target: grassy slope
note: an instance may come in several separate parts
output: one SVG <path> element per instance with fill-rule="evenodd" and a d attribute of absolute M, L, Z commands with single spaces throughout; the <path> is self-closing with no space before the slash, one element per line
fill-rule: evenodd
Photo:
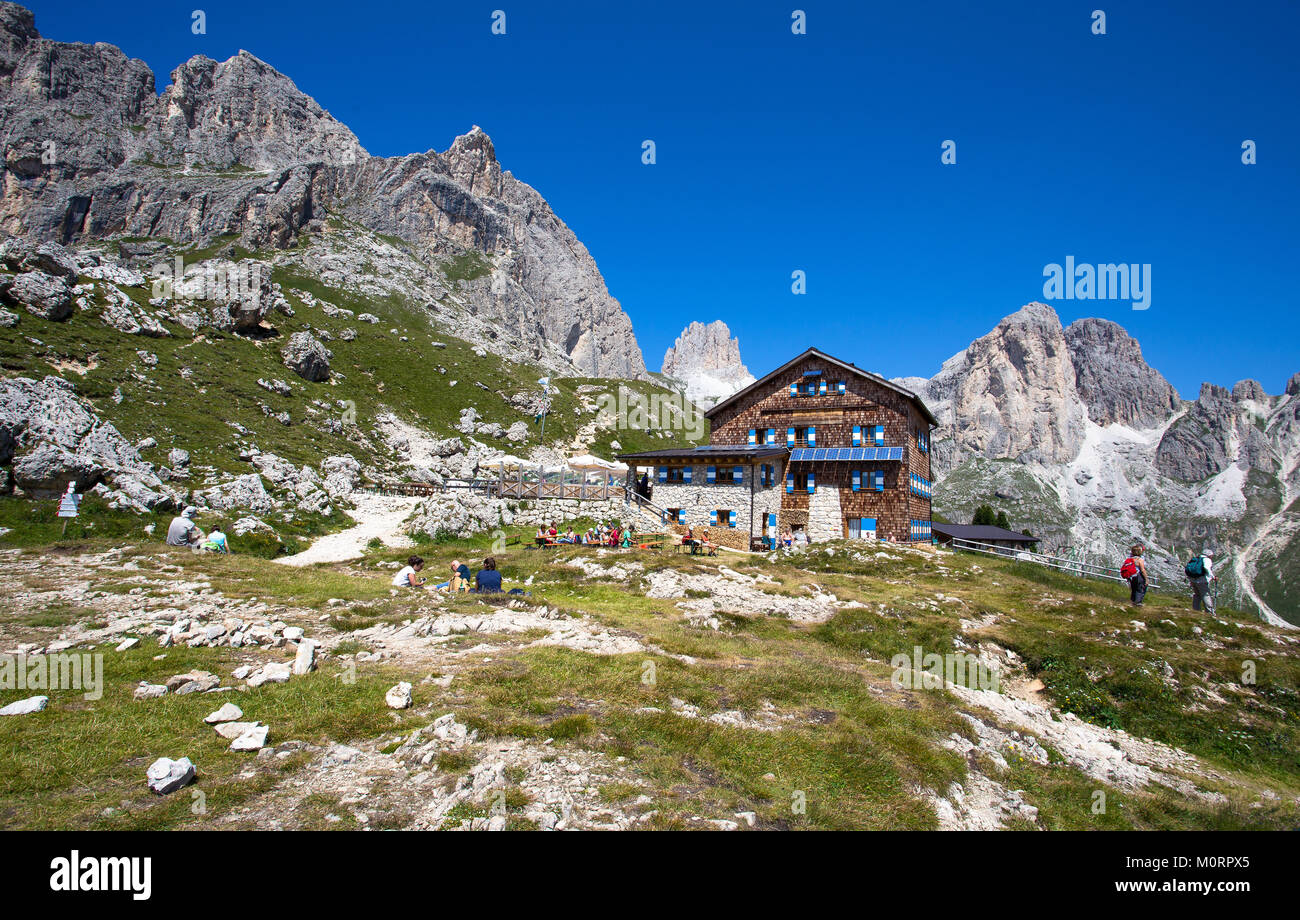
<path fill-rule="evenodd" d="M 156 339 L 121 334 L 99 320 L 103 299 L 97 289 L 93 308 L 56 324 L 23 312 L 17 328 L 0 330 L 0 371 L 7 376 L 63 376 L 132 442 L 153 436 L 158 445 L 143 452 L 144 458 L 161 466 L 174 446 L 191 452 L 195 487 L 219 473 L 249 473 L 252 467 L 238 458 L 241 446 L 253 445 L 299 464 L 316 465 L 325 456 L 346 452 L 383 469 L 394 461 L 384 445 L 370 433 L 377 413 L 389 411 L 436 436 L 454 435 L 462 408 L 475 407 L 481 419 L 507 425 L 522 418 L 502 396 L 536 390 L 540 368 L 474 352 L 474 345 L 450 334 L 424 311 L 394 296 L 369 298 L 323 285 L 314 278 L 275 269 L 295 316 L 271 315 L 276 334 L 262 340 L 204 330 L 196 337 L 179 325 L 166 324 L 172 336 Z M 671 391 L 651 382 L 556 377 L 546 427 L 547 444 L 566 446 L 591 417 L 580 410 L 579 386 L 588 388 L 587 400 L 623 387 L 644 396 L 670 397 Z M 282 365 L 280 351 L 290 334 L 309 328 L 330 332 L 333 376 L 329 383 L 306 383 Z M 637 429 L 610 429 L 599 432 L 591 450 L 609 456 L 616 440 L 624 451 L 693 443 L 684 432 L 671 430 L 664 440 Z M 377 326 L 305 306 L 292 288 L 358 313 L 371 312 L 381 319 Z M 275 524 L 289 538 L 299 531 L 341 526 L 346 519 L 336 514 L 335 521 Z M 540 429 L 529 417 L 530 435 L 523 445 L 485 439 L 512 453 L 525 453 L 540 442 Z M 322 422 L 342 416 L 347 406 L 354 407 L 357 426 L 332 435 Z M 259 378 L 286 380 L 295 392 L 287 398 L 258 387 Z M 231 245 L 229 239 L 186 253 L 188 263 L 212 256 Z M 449 276 L 473 278 L 480 269 L 471 259 L 452 262 Z M 285 427 L 262 408 L 290 412 L 291 424 Z M 148 289 L 127 289 L 122 290 L 147 308 Z M 156 355 L 157 366 L 147 367 L 136 350 Z M 347 327 L 358 331 L 350 343 L 337 336 Z M 20 523 L 41 514 L 7 513 Z M 242 436 L 231 424 L 240 425 L 250 433 Z M 237 249 L 236 259 L 251 254 Z"/>
<path fill-rule="evenodd" d="M 888 658 L 913 648 L 950 650 L 961 617 L 1000 614 L 981 636 L 1017 650 L 1046 685 L 1053 703 L 1084 718 L 1185 747 L 1230 781 L 1209 779 L 1231 799 L 1224 808 L 1205 806 L 1156 788 L 1143 793 L 1108 791 L 1113 807 L 1098 817 L 1090 809 L 1095 782 L 1063 764 L 1014 763 L 1006 788 L 1022 788 L 1048 828 L 1274 827 L 1294 824 L 1300 783 L 1300 663 L 1259 629 L 1193 614 L 1181 598 L 1154 596 L 1140 616 L 1148 628 L 1138 632 L 1120 588 L 994 560 L 945 557 L 946 577 L 930 559 L 909 556 L 883 567 L 817 552 L 799 562 L 729 561 L 743 571 L 769 573 L 781 583 L 770 590 L 794 595 L 811 582 L 869 607 L 843 611 L 825 625 L 805 626 L 769 616 L 724 616 L 721 631 L 690 628 L 671 601 L 644 598 L 638 581 L 589 580 L 558 562 L 582 549 L 545 556 L 517 548 L 496 554 L 510 583 L 533 576 L 532 599 L 639 636 L 670 654 L 692 656 L 693 665 L 655 653 L 601 657 L 559 648 L 500 647 L 466 665 L 448 691 L 420 682 L 427 670 L 362 663 L 357 686 L 339 686 L 332 661 L 308 679 L 239 696 L 240 706 L 273 726 L 273 740 L 396 741 L 403 732 L 449 710 L 486 737 L 545 739 L 619 756 L 651 788 L 656 826 L 683 827 L 690 815 L 721 816 L 752 809 L 763 827 L 861 828 L 932 827 L 935 817 L 912 790 L 918 786 L 942 790 L 966 773 L 964 760 L 937 745 L 953 731 L 969 734 L 953 697 L 942 691 L 898 692 L 890 688 Z M 142 704 L 129 699 L 130 684 L 197 666 L 228 673 L 229 650 L 186 649 L 157 665 L 146 651 L 110 658 L 110 693 L 89 705 L 74 694 L 55 694 L 47 713 L 0 722 L 0 748 L 9 760 L 0 771 L 0 822 L 7 826 L 203 826 L 177 799 L 156 800 L 140 792 L 147 755 L 195 753 L 214 814 L 233 807 L 262 787 L 234 779 L 243 761 L 205 741 L 195 725 L 212 700 Z M 389 595 L 370 558 L 353 565 L 300 571 L 245 557 L 195 557 L 142 547 L 137 560 L 147 568 L 177 561 L 230 597 L 277 597 L 320 609 L 331 596 L 351 598 L 351 607 L 333 611 L 329 625 L 341 630 L 410 618 L 417 600 Z M 711 711 L 758 711 L 765 702 L 797 718 L 776 733 L 724 726 L 671 714 L 674 697 Z M 399 675 L 417 684 L 417 709 L 392 717 L 378 699 Z M 38 622 L 4 626 L 47 633 L 84 612 L 58 608 Z M 433 571 L 478 545 L 442 544 L 424 549 Z M 644 564 L 706 571 L 703 562 L 642 554 Z M 1239 683 L 1243 659 L 1257 662 L 1258 684 L 1246 688 Z M 610 788 L 605 795 L 624 804 L 645 789 Z M 34 796 L 32 770 L 43 764 L 44 796 Z M 1280 802 L 1256 807 L 1264 787 L 1280 793 Z M 1161 661 L 1172 666 L 1177 686 L 1160 680 Z M 807 797 L 806 815 L 790 811 L 797 792 Z M 646 661 L 655 661 L 657 682 L 641 681 Z M 130 807 L 105 818 L 101 811 L 126 799 Z M 476 601 L 461 597 L 451 609 L 475 610 Z"/>

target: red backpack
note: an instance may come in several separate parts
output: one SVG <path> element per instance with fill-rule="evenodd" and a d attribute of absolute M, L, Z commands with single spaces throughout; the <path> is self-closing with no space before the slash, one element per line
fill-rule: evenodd
<path fill-rule="evenodd" d="M 1126 580 L 1133 578 L 1137 574 L 1138 570 L 1135 558 L 1129 557 L 1123 563 L 1120 570 L 1120 577 Z"/>

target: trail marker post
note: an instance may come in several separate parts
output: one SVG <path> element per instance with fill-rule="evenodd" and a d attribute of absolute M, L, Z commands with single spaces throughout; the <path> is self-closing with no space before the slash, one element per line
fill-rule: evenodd
<path fill-rule="evenodd" d="M 75 492 L 75 481 L 69 483 L 67 490 L 63 495 L 60 500 L 57 516 L 64 519 L 61 531 L 61 540 L 66 534 L 68 518 L 77 518 L 79 503 L 82 496 Z"/>

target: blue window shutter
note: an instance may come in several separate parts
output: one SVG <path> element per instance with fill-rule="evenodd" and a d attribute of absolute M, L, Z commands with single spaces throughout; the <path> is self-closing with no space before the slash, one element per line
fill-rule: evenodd
<path fill-rule="evenodd" d="M 807 486 L 807 493 L 812 495 L 815 491 L 815 476 L 813 472 L 808 473 Z"/>
<path fill-rule="evenodd" d="M 884 491 L 884 472 L 878 470 L 873 473 L 874 481 L 874 489 L 877 491 Z"/>
<path fill-rule="evenodd" d="M 819 383 L 819 395 L 827 395 L 827 387 L 828 385 L 826 380 L 822 379 Z"/>
<path fill-rule="evenodd" d="M 717 510 L 710 510 L 710 525 L 715 526 L 717 525 Z"/>
<path fill-rule="evenodd" d="M 838 382 L 837 387 L 838 394 L 842 395 L 846 393 L 846 383 L 842 380 Z"/>
<path fill-rule="evenodd" d="M 795 443 L 795 428 L 790 426 L 787 430 L 787 447 L 793 447 Z"/>
<path fill-rule="evenodd" d="M 797 391 L 798 386 L 797 382 L 790 385 L 790 396 L 794 397 L 797 395 L 798 389 Z"/>
<path fill-rule="evenodd" d="M 861 472 L 855 469 L 852 473 L 852 491 L 856 492 L 860 490 L 861 478 Z"/>
<path fill-rule="evenodd" d="M 807 431 L 808 447 L 814 447 L 816 441 L 815 430 L 815 426 L 808 426 Z"/>
<path fill-rule="evenodd" d="M 708 483 L 714 483 L 716 479 L 716 467 L 712 466 L 708 466 L 706 474 L 706 479 Z"/>
<path fill-rule="evenodd" d="M 658 475 L 658 481 L 661 483 L 666 483 L 667 479 L 667 467 L 660 466 L 657 471 Z"/>
<path fill-rule="evenodd" d="M 678 523 L 684 525 L 686 522 L 686 511 L 683 507 L 683 509 L 678 509 L 677 514 Z"/>
<path fill-rule="evenodd" d="M 874 439 L 876 446 L 884 446 L 884 427 L 879 425 L 874 427 Z"/>
<path fill-rule="evenodd" d="M 685 466 L 683 472 L 683 480 L 686 484 L 692 482 L 693 466 Z"/>
<path fill-rule="evenodd" d="M 861 426 L 853 426 L 852 433 L 852 447 L 861 447 Z"/>
<path fill-rule="evenodd" d="M 732 510 L 728 512 L 728 527 L 735 527 L 737 522 L 737 516 L 736 511 Z"/>
<path fill-rule="evenodd" d="M 735 466 L 733 469 L 733 482 L 743 482 L 743 466 Z"/>
<path fill-rule="evenodd" d="M 748 444 L 752 446 L 757 444 L 757 429 L 748 429 Z"/>
<path fill-rule="evenodd" d="M 787 493 L 794 493 L 794 473 L 787 473 L 786 482 L 786 489 Z"/>
<path fill-rule="evenodd" d="M 775 428 L 768 428 L 767 431 L 766 443 L 770 445 L 775 444 L 776 430 Z"/>

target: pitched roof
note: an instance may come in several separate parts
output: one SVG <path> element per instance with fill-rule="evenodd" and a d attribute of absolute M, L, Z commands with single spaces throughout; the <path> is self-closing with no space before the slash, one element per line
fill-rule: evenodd
<path fill-rule="evenodd" d="M 850 363 L 829 355 L 811 346 L 802 353 L 741 390 L 716 404 L 703 414 L 711 421 L 720 410 L 763 385 L 798 363 L 810 357 L 816 357 L 855 375 L 864 378 L 904 396 L 912 402 L 931 426 L 938 427 L 939 421 L 916 394 L 876 374 L 865 371 Z"/>
<path fill-rule="evenodd" d="M 1031 543 L 1040 542 L 1037 538 L 1003 528 L 991 525 L 974 525 L 944 524 L 932 522 L 932 532 L 936 535 L 979 542 L 990 542 L 994 541 Z"/>

